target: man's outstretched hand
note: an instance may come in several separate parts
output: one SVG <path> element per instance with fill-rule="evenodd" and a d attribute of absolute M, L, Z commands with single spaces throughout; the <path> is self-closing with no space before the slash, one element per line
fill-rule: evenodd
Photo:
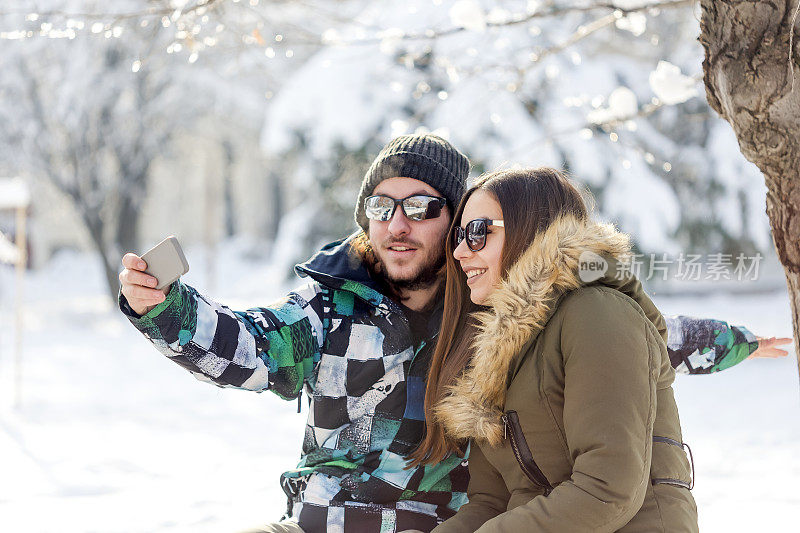
<path fill-rule="evenodd" d="M 758 358 L 774 358 L 783 357 L 788 355 L 788 351 L 777 347 L 789 344 L 794 340 L 791 338 L 774 338 L 776 337 L 765 338 L 757 337 L 758 343 L 758 347 L 747 359 Z"/>
<path fill-rule="evenodd" d="M 144 272 L 147 267 L 146 263 L 138 256 L 132 253 L 127 253 L 122 259 L 122 264 L 125 268 L 119 275 L 121 286 L 121 291 L 127 300 L 131 308 L 139 315 L 144 315 L 164 300 L 171 287 L 168 286 L 161 290 L 155 288 L 157 284 L 157 279 Z"/>

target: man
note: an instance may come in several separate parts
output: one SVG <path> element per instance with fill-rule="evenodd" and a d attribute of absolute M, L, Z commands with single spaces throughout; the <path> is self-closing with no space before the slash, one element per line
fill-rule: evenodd
<path fill-rule="evenodd" d="M 148 337 L 158 350 L 202 380 L 256 391 L 271 390 L 284 399 L 298 398 L 304 385 L 311 403 L 300 463 L 280 478 L 289 500 L 288 520 L 259 530 L 271 532 L 379 532 L 412 529 L 429 531 L 439 522 L 450 517 L 465 502 L 468 477 L 465 460 L 454 456 L 433 467 L 405 469 L 405 458 L 421 440 L 424 429 L 423 404 L 426 374 L 441 319 L 443 249 L 454 210 L 465 189 L 469 166 L 467 158 L 446 141 L 430 134 L 398 137 L 385 146 L 366 173 L 356 205 L 355 218 L 362 231 L 326 247 L 295 269 L 300 276 L 310 278 L 307 285 L 270 306 L 237 313 L 208 299 L 178 280 L 166 294 L 152 288 L 154 279 L 142 272 L 146 265 L 134 253 L 124 256 L 120 307 L 134 325 Z M 714 360 L 730 356 L 743 360 L 758 344 L 745 329 L 730 328 L 722 322 L 674 320 L 669 326 L 684 342 L 678 347 L 683 354 L 712 353 Z"/>

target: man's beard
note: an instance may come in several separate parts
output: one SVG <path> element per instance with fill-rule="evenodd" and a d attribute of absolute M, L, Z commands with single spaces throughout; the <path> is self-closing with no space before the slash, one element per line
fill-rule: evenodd
<path fill-rule="evenodd" d="M 440 279 L 440 275 L 445 262 L 445 256 L 444 249 L 441 249 L 439 253 L 428 259 L 414 276 L 409 278 L 396 278 L 389 273 L 385 263 L 383 263 L 380 273 L 384 280 L 395 292 L 420 290 L 429 288 L 436 284 Z"/>

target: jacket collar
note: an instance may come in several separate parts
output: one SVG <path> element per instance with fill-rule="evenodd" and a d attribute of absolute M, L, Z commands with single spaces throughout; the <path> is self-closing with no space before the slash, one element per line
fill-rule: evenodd
<path fill-rule="evenodd" d="M 310 277 L 324 286 L 335 289 L 345 290 L 353 293 L 360 298 L 375 306 L 385 305 L 391 300 L 380 292 L 379 286 L 371 277 L 362 257 L 355 250 L 352 245 L 359 232 L 356 232 L 344 239 L 333 242 L 325 246 L 308 260 L 303 263 L 295 265 L 295 271 L 299 277 Z"/>
<path fill-rule="evenodd" d="M 600 284 L 615 288 L 635 299 L 665 337 L 666 330 L 662 316 L 641 289 L 641 285 L 628 270 L 619 267 L 630 261 L 630 236 L 617 231 L 612 225 L 581 221 L 570 215 L 557 220 L 545 231 L 536 237 L 487 301 L 488 309 L 476 313 L 477 330 L 471 362 L 434 411 L 452 436 L 459 439 L 477 438 L 495 445 L 503 440 L 503 426 L 500 418 L 504 409 L 509 373 L 519 366 L 521 357 L 536 339 L 554 313 L 561 298 L 568 292 L 586 285 Z M 605 272 L 598 280 L 579 267 L 587 259 L 594 259 L 607 265 Z"/>

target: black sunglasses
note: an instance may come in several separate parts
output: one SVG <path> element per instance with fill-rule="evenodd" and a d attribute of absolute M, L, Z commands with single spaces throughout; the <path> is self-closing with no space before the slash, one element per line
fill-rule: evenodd
<path fill-rule="evenodd" d="M 389 221 L 393 216 L 397 206 L 400 205 L 404 214 L 409 220 L 418 221 L 440 217 L 442 208 L 446 205 L 446 198 L 426 195 L 413 195 L 399 200 L 385 195 L 374 195 L 366 198 L 364 202 L 366 218 L 378 221 Z"/>
<path fill-rule="evenodd" d="M 471 251 L 476 252 L 484 248 L 486 244 L 486 237 L 488 233 L 488 226 L 495 226 L 504 227 L 504 220 L 494 220 L 481 218 L 470 221 L 466 225 L 466 229 L 459 226 L 454 226 L 454 249 L 458 247 L 462 241 L 466 238 L 468 247 Z"/>

